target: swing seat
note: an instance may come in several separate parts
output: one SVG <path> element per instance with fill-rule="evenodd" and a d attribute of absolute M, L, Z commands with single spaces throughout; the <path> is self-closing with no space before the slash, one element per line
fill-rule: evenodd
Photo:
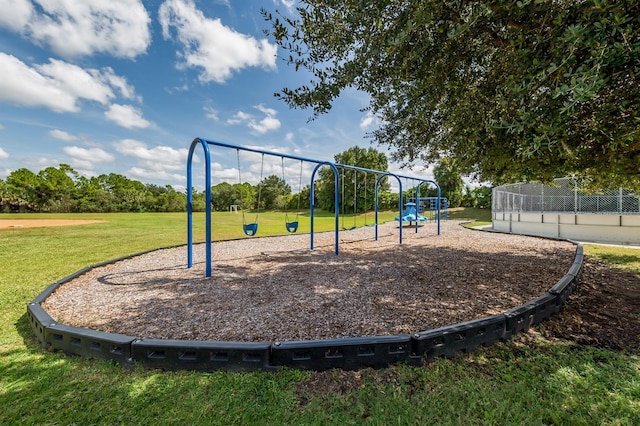
<path fill-rule="evenodd" d="M 258 227 L 258 223 L 251 223 L 249 224 L 244 224 L 243 227 L 244 233 L 248 236 L 253 236 L 257 233 Z"/>
<path fill-rule="evenodd" d="M 287 222 L 285 223 L 286 229 L 289 233 L 296 233 L 298 228 L 298 221 L 295 221 L 291 222 Z"/>

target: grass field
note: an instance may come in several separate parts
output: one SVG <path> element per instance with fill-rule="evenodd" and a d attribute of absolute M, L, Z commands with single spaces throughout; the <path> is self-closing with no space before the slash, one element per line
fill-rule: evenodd
<path fill-rule="evenodd" d="M 134 252 L 186 242 L 186 219 L 184 214 L 86 214 L 78 215 L 0 215 L 0 218 L 45 218 L 103 219 L 106 223 L 67 227 L 10 229 L 0 231 L 0 425 L 25 424 L 257 424 L 382 424 L 519 424 L 597 424 L 630 425 L 640 423 L 640 359 L 639 355 L 579 345 L 569 341 L 547 341 L 532 334 L 452 360 L 438 360 L 422 367 L 395 366 L 386 370 L 336 371 L 321 373 L 286 370 L 270 373 L 204 373 L 130 370 L 109 362 L 76 358 L 41 351 L 26 321 L 26 304 L 54 281 L 88 265 Z M 588 246 L 587 252 L 640 274 L 639 250 Z M 215 214 L 214 239 L 241 238 L 241 214 Z M 259 234 L 286 233 L 282 213 L 261 214 Z M 485 221 L 484 211 L 456 210 L 455 219 L 467 218 Z M 332 215 L 318 217 L 317 230 L 333 228 Z M 196 240 L 203 240 L 203 217 L 199 214 L 196 219 Z M 301 232 L 308 228 L 308 217 L 300 216 Z"/>

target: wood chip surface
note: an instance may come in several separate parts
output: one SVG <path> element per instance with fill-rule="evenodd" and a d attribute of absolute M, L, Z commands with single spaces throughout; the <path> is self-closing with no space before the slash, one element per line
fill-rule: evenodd
<path fill-rule="evenodd" d="M 398 244 L 399 227 L 395 222 L 379 225 L 379 240 L 375 242 L 373 226 L 340 232 L 340 255 L 334 255 L 334 232 L 315 234 L 316 250 L 309 250 L 309 234 L 246 239 L 213 243 L 212 277 L 205 278 L 205 245 L 194 245 L 194 268 L 187 268 L 187 247 L 160 250 L 92 270 L 62 285 L 43 303 L 43 307 L 57 322 L 141 338 L 243 341 L 289 341 L 414 333 L 504 312 L 545 293 L 568 271 L 575 257 L 575 246 L 567 242 L 465 229 L 456 222 L 443 222 L 441 235 L 437 235 L 435 222 L 421 226 L 417 235 L 414 228 L 403 227 L 403 245 Z"/>

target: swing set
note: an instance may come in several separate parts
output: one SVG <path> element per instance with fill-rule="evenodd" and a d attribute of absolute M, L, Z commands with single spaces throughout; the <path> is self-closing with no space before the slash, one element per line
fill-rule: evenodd
<path fill-rule="evenodd" d="M 262 153 L 261 157 L 260 182 L 258 189 L 258 195 L 255 219 L 250 223 L 247 222 L 245 214 L 245 210 L 242 206 L 242 194 L 238 194 L 241 201 L 240 207 L 242 211 L 242 222 L 244 234 L 250 237 L 257 235 L 258 229 L 258 224 L 261 201 L 262 185 L 264 166 L 264 159 L 265 153 Z M 290 220 L 288 212 L 288 205 L 285 205 L 285 229 L 290 233 L 296 233 L 299 226 L 300 202 L 301 198 L 302 180 L 303 161 L 300 159 L 300 165 L 298 189 L 297 200 L 297 207 L 295 216 L 295 220 Z M 238 169 L 238 177 L 239 187 L 242 187 L 242 181 L 240 155 L 240 148 L 236 149 Z M 282 177 L 282 181 L 286 183 L 285 175 L 284 160 L 284 156 L 281 157 Z"/>
<path fill-rule="evenodd" d="M 212 272 L 212 241 L 211 182 L 212 178 L 210 146 L 237 150 L 238 180 L 242 187 L 242 177 L 240 157 L 240 151 L 245 151 L 261 154 L 261 169 L 260 176 L 261 182 L 263 177 L 265 155 L 280 157 L 282 170 L 283 181 L 285 177 L 284 158 L 300 161 L 297 208 L 295 216 L 289 214 L 288 205 L 285 209 L 285 229 L 290 233 L 298 232 L 301 197 L 303 162 L 316 164 L 310 176 L 310 249 L 314 250 L 314 241 L 315 177 L 320 167 L 328 167 L 332 170 L 334 177 L 334 254 L 339 255 L 340 207 L 340 175 L 339 168 L 346 169 L 354 171 L 354 228 L 357 209 L 357 172 L 365 172 L 365 189 L 364 202 L 367 203 L 366 186 L 367 173 L 372 173 L 378 176 L 375 182 L 375 221 L 373 225 L 375 229 L 375 240 L 378 240 L 378 194 L 381 180 L 389 177 L 397 180 L 400 194 L 398 204 L 398 213 L 402 213 L 403 200 L 402 191 L 402 178 L 409 178 L 420 182 L 416 188 L 416 198 L 421 184 L 428 183 L 435 185 L 437 192 L 437 198 L 440 199 L 440 188 L 437 183 L 431 180 L 408 176 L 404 176 L 386 171 L 375 170 L 292 155 L 246 147 L 199 138 L 195 138 L 191 144 L 187 160 L 187 265 L 190 269 L 193 265 L 193 158 L 196 147 L 201 146 L 203 150 L 205 168 L 204 175 L 205 185 L 205 271 L 206 277 L 210 277 Z M 255 236 L 258 231 L 262 184 L 258 191 L 258 202 L 254 222 L 248 222 L 244 209 L 240 206 L 243 212 L 243 232 L 248 236 Z M 399 227 L 399 243 L 402 244 L 403 228 Z M 440 220 L 438 214 L 437 227 L 437 234 L 440 235 Z M 418 229 L 416 225 L 416 234 Z"/>
<path fill-rule="evenodd" d="M 358 198 L 357 192 L 358 188 L 357 183 L 359 170 L 354 170 L 354 176 L 353 183 L 354 181 L 353 196 L 353 224 L 349 229 L 345 225 L 346 208 L 345 197 L 345 181 L 346 183 L 345 174 L 345 169 L 343 166 L 342 171 L 342 178 L 341 176 L 342 186 L 341 193 L 342 197 L 341 201 L 342 207 L 342 230 L 353 230 L 357 228 Z M 364 226 L 368 226 L 367 215 L 367 210 L 368 206 L 367 201 L 367 172 L 364 170 L 364 207 L 365 205 L 364 214 Z"/>

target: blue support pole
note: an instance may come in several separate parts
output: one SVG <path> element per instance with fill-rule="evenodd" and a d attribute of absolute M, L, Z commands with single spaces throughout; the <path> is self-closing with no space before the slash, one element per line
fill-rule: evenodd
<path fill-rule="evenodd" d="M 335 254 L 339 255 L 339 174 L 336 165 L 330 162 L 322 162 L 317 165 L 312 172 L 310 184 L 310 249 L 314 251 L 314 211 L 315 207 L 314 198 L 314 187 L 315 175 L 319 168 L 325 165 L 331 166 L 335 177 L 334 182 L 334 189 L 335 197 L 334 201 L 335 211 Z"/>
<path fill-rule="evenodd" d="M 189 152 L 187 164 L 187 190 L 188 232 L 188 267 L 192 267 L 193 263 L 193 244 L 192 195 L 192 165 L 193 155 L 195 148 L 198 144 L 202 145 L 204 151 L 205 161 L 205 212 L 206 228 L 205 232 L 206 246 L 206 277 L 211 277 L 211 259 L 212 255 L 211 240 L 211 172 L 210 151 L 208 145 L 205 140 L 197 138 L 192 142 Z"/>
<path fill-rule="evenodd" d="M 399 215 L 400 219 L 399 234 L 399 243 L 402 244 L 402 204 L 402 184 L 401 180 L 399 176 L 393 173 L 389 172 L 383 172 L 376 181 L 375 190 L 375 200 L 376 204 L 375 209 L 375 240 L 378 241 L 378 200 L 379 186 L 380 182 L 384 177 L 391 176 L 396 178 L 398 182 L 399 186 Z"/>

